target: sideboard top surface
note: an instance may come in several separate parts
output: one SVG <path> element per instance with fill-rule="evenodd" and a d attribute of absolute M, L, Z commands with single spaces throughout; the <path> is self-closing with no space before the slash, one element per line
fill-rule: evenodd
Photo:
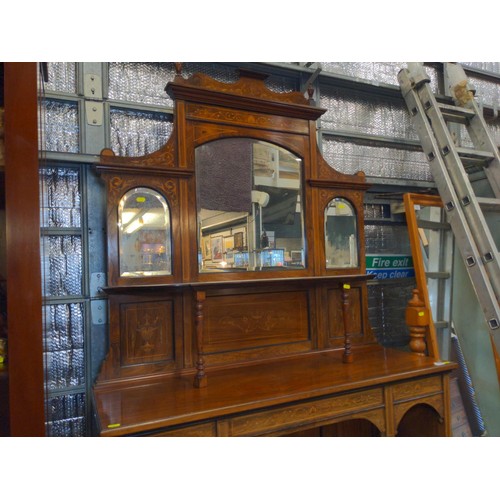
<path fill-rule="evenodd" d="M 436 364 L 433 358 L 416 356 L 415 354 L 377 346 L 364 353 L 351 364 L 342 363 L 342 353 L 338 351 L 315 352 L 301 357 L 250 365 L 215 369 L 209 373 L 208 387 L 200 388 L 193 387 L 192 376 L 174 375 L 148 383 L 142 382 L 124 387 L 103 386 L 95 390 L 95 400 L 100 418 L 101 435 L 120 435 L 144 432 L 153 429 L 209 419 L 301 400 L 369 388 L 393 382 L 432 375 L 452 370 L 456 366 L 452 363 L 442 365 Z"/>

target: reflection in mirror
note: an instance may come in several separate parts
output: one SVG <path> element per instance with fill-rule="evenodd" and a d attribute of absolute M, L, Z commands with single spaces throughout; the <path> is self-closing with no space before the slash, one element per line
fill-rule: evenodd
<path fill-rule="evenodd" d="M 438 339 L 444 338 L 437 321 L 447 312 L 442 305 L 450 300 L 450 284 L 442 277 L 451 275 L 452 269 L 453 241 L 450 228 L 446 222 L 446 212 L 441 206 L 419 206 L 415 205 L 415 214 L 417 222 L 421 254 L 424 267 L 427 286 L 427 291 L 435 326 L 438 330 Z"/>
<path fill-rule="evenodd" d="M 248 138 L 229 138 L 211 142 L 198 147 L 195 154 L 197 188 L 199 272 L 228 272 L 303 269 L 305 265 L 303 213 L 301 201 L 301 159 L 284 149 L 273 144 Z"/>
<path fill-rule="evenodd" d="M 165 275 L 171 275 L 171 234 L 169 209 L 164 197 L 155 191 L 148 188 L 135 188 L 124 195 L 119 204 L 118 222 L 119 230 L 120 276 L 125 277 L 135 277 Z"/>
<path fill-rule="evenodd" d="M 334 198 L 327 206 L 325 210 L 325 240 L 326 266 L 328 269 L 335 268 L 353 268 L 358 266 L 358 243 L 357 233 L 356 214 L 354 209 L 350 202 L 342 198 Z"/>

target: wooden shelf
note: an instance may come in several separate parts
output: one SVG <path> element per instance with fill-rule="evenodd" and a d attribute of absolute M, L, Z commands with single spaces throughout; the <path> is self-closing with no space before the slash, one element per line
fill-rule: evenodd
<path fill-rule="evenodd" d="M 108 294 L 127 294 L 132 292 L 139 293 L 142 291 L 181 290 L 203 290 L 219 288 L 240 288 L 256 286 L 291 285 L 304 284 L 337 282 L 338 283 L 349 282 L 347 283 L 365 281 L 373 279 L 373 275 L 365 274 L 355 274 L 320 276 L 300 276 L 277 278 L 264 277 L 260 279 L 236 280 L 233 279 L 232 273 L 227 273 L 224 280 L 216 281 L 178 282 L 173 283 L 151 284 L 127 285 L 103 287 L 102 290 Z"/>

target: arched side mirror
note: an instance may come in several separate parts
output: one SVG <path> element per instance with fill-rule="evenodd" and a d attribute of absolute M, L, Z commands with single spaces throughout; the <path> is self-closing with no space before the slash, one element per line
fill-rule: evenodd
<path fill-rule="evenodd" d="M 325 209 L 325 243 L 326 265 L 326 269 L 347 268 L 356 268 L 359 264 L 357 221 L 355 209 L 349 201 L 343 198 L 335 198 L 330 201 Z"/>
<path fill-rule="evenodd" d="M 170 210 L 164 197 L 152 189 L 140 187 L 127 192 L 120 201 L 118 209 L 119 244 L 119 271 L 121 277 L 139 277 L 168 275 L 172 274 L 171 249 L 171 231 Z"/>

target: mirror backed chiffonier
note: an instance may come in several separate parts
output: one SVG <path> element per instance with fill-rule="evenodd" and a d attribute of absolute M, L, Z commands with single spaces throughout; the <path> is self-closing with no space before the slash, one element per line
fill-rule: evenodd
<path fill-rule="evenodd" d="M 435 364 L 435 358 L 378 346 L 368 323 L 363 210 L 363 195 L 368 188 L 363 172 L 351 176 L 339 173 L 323 159 L 316 144 L 316 120 L 326 111 L 313 105 L 300 92 L 274 94 L 266 87 L 264 75 L 241 71 L 237 83 L 220 83 L 200 73 L 185 80 L 179 72 L 166 89 L 175 102 L 174 131 L 166 144 L 156 152 L 142 157 L 117 157 L 109 150 L 102 151 L 98 170 L 107 186 L 108 252 L 109 349 L 94 386 L 93 397 L 101 436 L 139 435 L 166 436 L 337 436 L 450 435 L 448 377 L 453 365 Z"/>

